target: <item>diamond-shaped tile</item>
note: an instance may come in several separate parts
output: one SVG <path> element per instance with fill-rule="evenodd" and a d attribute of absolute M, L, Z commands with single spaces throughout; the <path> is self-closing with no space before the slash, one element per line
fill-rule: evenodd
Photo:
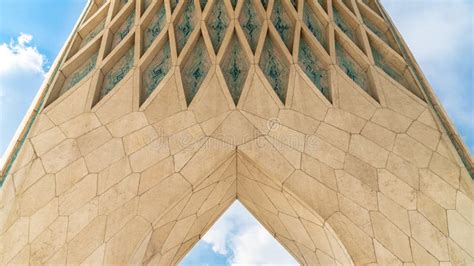
<path fill-rule="evenodd" d="M 171 67 L 171 58 L 169 42 L 167 40 L 163 46 L 158 52 L 146 69 L 144 70 L 142 78 L 143 84 L 143 89 L 142 102 L 144 102 L 156 88 L 169 71 Z"/>
<path fill-rule="evenodd" d="M 263 19 L 257 12 L 256 7 L 251 0 L 244 0 L 243 8 L 242 8 L 239 19 L 239 22 L 246 36 L 250 46 L 253 52 L 255 52 L 262 27 L 262 23 Z"/>
<path fill-rule="evenodd" d="M 336 42 L 336 59 L 338 66 L 342 69 L 344 73 L 364 90 L 367 92 L 370 92 L 370 88 L 367 74 L 365 70 L 361 66 L 345 49 L 339 42 Z"/>
<path fill-rule="evenodd" d="M 315 85 L 323 94 L 327 99 L 330 99 L 330 94 L 329 79 L 328 72 L 322 61 L 318 58 L 314 52 L 314 49 L 310 45 L 304 38 L 300 38 L 300 44 L 298 58 L 298 63 L 305 73 L 311 80 Z"/>
<path fill-rule="evenodd" d="M 248 74 L 250 63 L 248 59 L 245 55 L 240 43 L 236 35 L 234 34 L 222 60 L 220 64 L 225 79 L 231 95 L 233 99 L 235 104 L 237 105 L 241 94 L 244 83 Z"/>
<path fill-rule="evenodd" d="M 96 5 L 92 5 L 90 12 L 93 12 L 93 14 L 94 18 L 87 17 L 85 21 L 81 26 L 77 33 L 78 33 L 74 39 L 74 43 L 69 51 L 67 59 L 71 58 L 77 51 L 84 47 L 99 35 L 102 33 L 105 27 L 106 20 L 109 7 L 104 7 L 100 9 Z"/>
<path fill-rule="evenodd" d="M 127 17 L 126 19 L 119 27 L 115 32 L 113 36 L 111 50 L 112 50 L 130 33 L 134 25 L 135 19 L 135 11 L 133 10 Z"/>
<path fill-rule="evenodd" d="M 197 92 L 199 88 L 206 76 L 210 68 L 211 64 L 210 58 L 207 51 L 202 34 L 195 45 L 195 46 L 187 56 L 185 60 L 184 64 L 181 69 L 181 73 L 186 100 L 188 105 L 190 104 Z"/>
<path fill-rule="evenodd" d="M 286 101 L 286 97 L 289 80 L 289 64 L 282 53 L 274 44 L 272 39 L 268 35 L 265 41 L 260 60 L 259 65 L 273 89 L 284 104 Z"/>
<path fill-rule="evenodd" d="M 294 19 L 285 7 L 282 0 L 275 0 L 271 17 L 271 20 L 273 24 L 283 41 L 290 51 L 292 50 L 293 41 L 293 37 L 295 29 L 295 23 Z"/>
<path fill-rule="evenodd" d="M 377 26 L 364 16 L 363 15 L 363 20 L 365 25 L 375 34 L 380 38 L 386 42 L 388 44 L 389 42 L 387 37 L 384 32 L 381 31 Z"/>
<path fill-rule="evenodd" d="M 213 6 L 209 17 L 206 23 L 213 46 L 215 52 L 217 53 L 222 43 L 227 28 L 229 24 L 229 17 L 225 9 L 224 1 L 215 1 Z"/>
<path fill-rule="evenodd" d="M 92 54 L 87 60 L 76 69 L 73 73 L 68 76 L 64 82 L 62 87 L 59 93 L 59 97 L 60 96 L 66 92 L 79 82 L 86 76 L 95 68 L 98 56 L 98 50 Z"/>
<path fill-rule="evenodd" d="M 391 50 L 381 42 L 376 44 L 372 37 L 369 41 L 371 48 L 372 54 L 374 59 L 375 65 L 381 69 L 389 76 L 401 85 L 422 99 L 424 98 L 414 82 L 412 77 L 410 73 L 406 68 L 406 64 L 401 57 L 399 59 L 396 53 Z"/>
<path fill-rule="evenodd" d="M 238 0 L 230 0 L 232 6 L 235 11 L 236 5 L 237 7 Z"/>
<path fill-rule="evenodd" d="M 162 3 L 150 22 L 146 27 L 144 31 L 144 39 L 143 43 L 144 47 L 144 51 L 146 51 L 157 37 L 163 29 L 166 24 L 166 11 L 164 3 Z"/>
<path fill-rule="evenodd" d="M 371 44 L 371 49 L 372 53 L 375 63 L 375 65 L 382 69 L 383 71 L 395 80 L 399 82 L 401 84 L 407 87 L 405 83 L 404 85 L 404 80 L 400 74 L 393 68 L 388 64 L 380 51 L 372 45 Z"/>
<path fill-rule="evenodd" d="M 101 33 L 105 26 L 105 17 L 95 28 L 88 33 L 86 34 L 88 35 L 84 36 L 80 44 L 80 48 L 84 47 L 87 44 L 98 35 Z"/>
<path fill-rule="evenodd" d="M 192 32 L 198 23 L 198 18 L 196 12 L 196 8 L 193 0 L 184 0 L 185 2 L 179 18 L 176 23 L 175 27 L 176 45 L 179 54 L 187 42 Z"/>
<path fill-rule="evenodd" d="M 180 0 L 170 0 L 170 2 L 171 12 L 173 13 L 178 4 L 179 4 Z"/>
<path fill-rule="evenodd" d="M 348 20 L 348 18 L 343 15 L 336 7 L 333 7 L 333 11 L 334 21 L 335 23 L 345 34 L 347 36 L 359 47 L 361 47 L 361 42 L 360 42 L 355 29 L 354 28 Z"/>
<path fill-rule="evenodd" d="M 370 12 L 367 7 L 360 3 L 360 12 L 364 23 L 367 28 L 379 38 L 383 40 L 387 44 L 395 51 L 400 54 L 399 48 L 388 26 L 384 21 Z"/>
<path fill-rule="evenodd" d="M 324 23 L 322 19 L 317 16 L 313 9 L 308 3 L 309 2 L 305 2 L 304 6 L 303 15 L 303 21 L 308 28 L 313 34 L 323 47 L 328 51 L 327 30 L 327 23 Z"/>
<path fill-rule="evenodd" d="M 100 91 L 99 100 L 105 96 L 125 77 L 132 68 L 134 63 L 134 45 L 132 45 L 124 54 L 113 66 L 104 76 L 103 83 Z"/>
<path fill-rule="evenodd" d="M 208 1 L 209 0 L 200 0 L 201 11 L 202 9 L 203 11 L 205 7 Z"/>

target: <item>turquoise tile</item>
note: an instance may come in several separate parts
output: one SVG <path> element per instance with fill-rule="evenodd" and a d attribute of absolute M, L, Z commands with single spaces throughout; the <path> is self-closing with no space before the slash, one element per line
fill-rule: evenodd
<path fill-rule="evenodd" d="M 274 26 L 287 47 L 291 51 L 293 43 L 293 39 L 295 28 L 293 19 L 286 9 L 284 7 L 281 0 L 275 0 L 271 18 L 271 20 Z"/>
<path fill-rule="evenodd" d="M 260 60 L 259 65 L 265 75 L 271 86 L 274 90 L 284 104 L 286 100 L 287 89 L 289 81 L 289 64 L 286 60 L 282 54 L 274 44 L 272 40 L 267 36 L 262 52 Z"/>
<path fill-rule="evenodd" d="M 105 96 L 125 77 L 132 68 L 134 63 L 134 46 L 132 45 L 126 52 L 112 68 L 110 71 L 105 74 L 102 87 L 100 93 L 99 100 Z"/>
<path fill-rule="evenodd" d="M 351 55 L 349 55 L 345 49 L 336 41 L 336 57 L 338 66 L 342 69 L 344 73 L 364 90 L 368 93 L 370 91 L 367 73 L 354 59 Z"/>
<path fill-rule="evenodd" d="M 157 11 L 150 23 L 145 29 L 144 32 L 144 43 L 143 41 L 144 47 L 144 51 L 146 51 L 161 32 L 166 24 L 166 12 L 164 4 L 162 4 L 160 8 Z"/>
<path fill-rule="evenodd" d="M 85 36 L 84 35 L 82 42 L 81 40 L 80 48 L 84 47 L 86 45 L 93 39 L 97 36 L 103 31 L 105 24 L 105 19 L 104 19 L 90 32 Z"/>
<path fill-rule="evenodd" d="M 182 75 L 181 76 L 185 93 L 186 100 L 188 105 L 191 103 L 198 90 L 210 69 L 211 63 L 204 41 L 203 37 L 201 35 L 195 46 L 187 56 L 187 58 L 183 66 L 181 71 Z"/>
<path fill-rule="evenodd" d="M 185 0 L 184 9 L 179 18 L 175 26 L 176 45 L 179 54 L 186 44 L 189 38 L 195 27 L 198 23 L 198 20 L 195 8 L 194 1 L 192 0 Z"/>
<path fill-rule="evenodd" d="M 315 54 L 312 49 L 303 37 L 302 39 L 301 37 L 298 58 L 298 63 L 305 73 L 319 90 L 320 90 L 327 99 L 330 100 L 330 90 L 328 72 L 322 62 Z"/>
<path fill-rule="evenodd" d="M 360 43 L 356 34 L 355 29 L 353 29 L 342 15 L 336 8 L 333 8 L 334 21 L 336 24 L 354 43 L 355 44 L 360 47 Z"/>
<path fill-rule="evenodd" d="M 143 87 L 143 91 L 142 100 L 145 101 L 151 94 L 153 92 L 169 71 L 171 67 L 171 58 L 169 42 L 167 41 L 152 60 L 150 64 L 144 71 L 142 75 Z"/>
<path fill-rule="evenodd" d="M 228 87 L 235 104 L 237 105 L 247 76 L 249 71 L 250 63 L 245 55 L 236 35 L 234 34 L 224 56 L 223 60 L 220 65 L 221 68 Z"/>
<path fill-rule="evenodd" d="M 68 77 L 67 77 L 59 94 L 60 95 L 64 94 L 66 92 L 79 82 L 90 73 L 91 73 L 94 68 L 95 68 L 98 56 L 98 51 L 97 51 L 85 62 L 76 70 Z"/>
<path fill-rule="evenodd" d="M 128 16 L 124 22 L 123 22 L 115 33 L 112 42 L 111 50 L 112 50 L 129 34 L 131 30 L 134 25 L 135 19 L 135 11 L 132 11 Z"/>
<path fill-rule="evenodd" d="M 213 46 L 215 52 L 217 53 L 221 45 L 225 35 L 227 29 L 229 24 L 229 17 L 225 9 L 224 1 L 216 1 L 212 8 L 211 13 L 207 22 L 207 27 Z"/>
<path fill-rule="evenodd" d="M 258 41 L 262 27 L 262 19 L 257 13 L 256 8 L 253 4 L 251 0 L 244 0 L 244 2 L 239 19 L 239 22 L 246 36 L 250 46 L 253 52 L 255 52 Z"/>
<path fill-rule="evenodd" d="M 327 36 L 327 30 L 321 19 L 315 14 L 313 10 L 309 5 L 310 4 L 305 3 L 303 13 L 303 21 L 308 28 L 320 43 L 326 50 L 327 51 L 329 51 L 328 47 Z"/>

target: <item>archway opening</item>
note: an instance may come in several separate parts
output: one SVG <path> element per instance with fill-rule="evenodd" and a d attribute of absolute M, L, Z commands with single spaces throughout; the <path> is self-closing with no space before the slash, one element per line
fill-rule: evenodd
<path fill-rule="evenodd" d="M 183 259 L 180 263 L 181 266 L 204 265 L 282 265 L 288 266 L 299 265 L 297 261 L 247 209 L 240 201 L 236 200 L 222 215 L 210 229 L 196 244 Z"/>

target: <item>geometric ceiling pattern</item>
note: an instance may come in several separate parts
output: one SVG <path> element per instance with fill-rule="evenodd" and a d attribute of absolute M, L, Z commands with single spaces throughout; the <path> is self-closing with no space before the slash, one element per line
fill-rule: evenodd
<path fill-rule="evenodd" d="M 50 264 L 123 265 L 175 265 L 186 255 L 233 202 L 239 200 L 287 251 L 302 265 L 358 265 L 377 264 L 472 265 L 474 260 L 473 230 L 474 186 L 472 179 L 472 159 L 402 40 L 377 0 L 92 0 L 57 60 L 50 78 L 38 95 L 8 151 L 0 182 L 0 265 Z"/>
<path fill-rule="evenodd" d="M 358 1 L 284 1 L 280 0 L 268 1 L 247 0 L 235 1 L 198 1 L 192 0 L 174 1 L 140 1 L 140 7 L 137 0 L 121 0 L 119 5 L 112 5 L 106 1 L 96 1 L 95 8 L 91 9 L 73 42 L 73 48 L 68 51 L 65 67 L 71 65 L 68 69 L 61 71 L 65 75 L 54 84 L 54 92 L 48 101 L 48 105 L 96 69 L 101 73 L 95 80 L 95 94 L 92 105 L 96 104 L 112 90 L 129 72 L 135 65 L 141 68 L 140 102 L 144 103 L 168 73 L 173 70 L 172 66 L 177 66 L 181 74 L 181 81 L 188 106 L 192 102 L 213 65 L 217 66 L 225 78 L 226 86 L 237 106 L 247 76 L 252 65 L 260 69 L 282 103 L 286 103 L 291 74 L 290 66 L 295 65 L 311 80 L 315 88 L 330 102 L 334 96 L 332 77 L 337 70 L 331 66 L 336 65 L 362 90 L 378 101 L 378 93 L 374 80 L 375 68 L 382 69 L 387 75 L 419 97 L 423 98 L 412 77 L 388 26 L 370 1 L 366 4 Z M 149 61 L 155 57 L 155 64 Z"/>

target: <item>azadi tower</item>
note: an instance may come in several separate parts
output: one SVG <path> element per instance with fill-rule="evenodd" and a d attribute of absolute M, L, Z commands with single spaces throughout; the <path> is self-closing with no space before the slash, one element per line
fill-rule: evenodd
<path fill-rule="evenodd" d="M 474 265 L 474 187 L 472 158 L 380 2 L 375 0 L 140 0 L 91 0 L 53 67 L 51 77 L 45 82 L 10 147 L 1 175 L 3 184 L 0 193 L 0 264 L 175 265 L 180 261 L 232 202 L 238 199 L 302 265 Z"/>

